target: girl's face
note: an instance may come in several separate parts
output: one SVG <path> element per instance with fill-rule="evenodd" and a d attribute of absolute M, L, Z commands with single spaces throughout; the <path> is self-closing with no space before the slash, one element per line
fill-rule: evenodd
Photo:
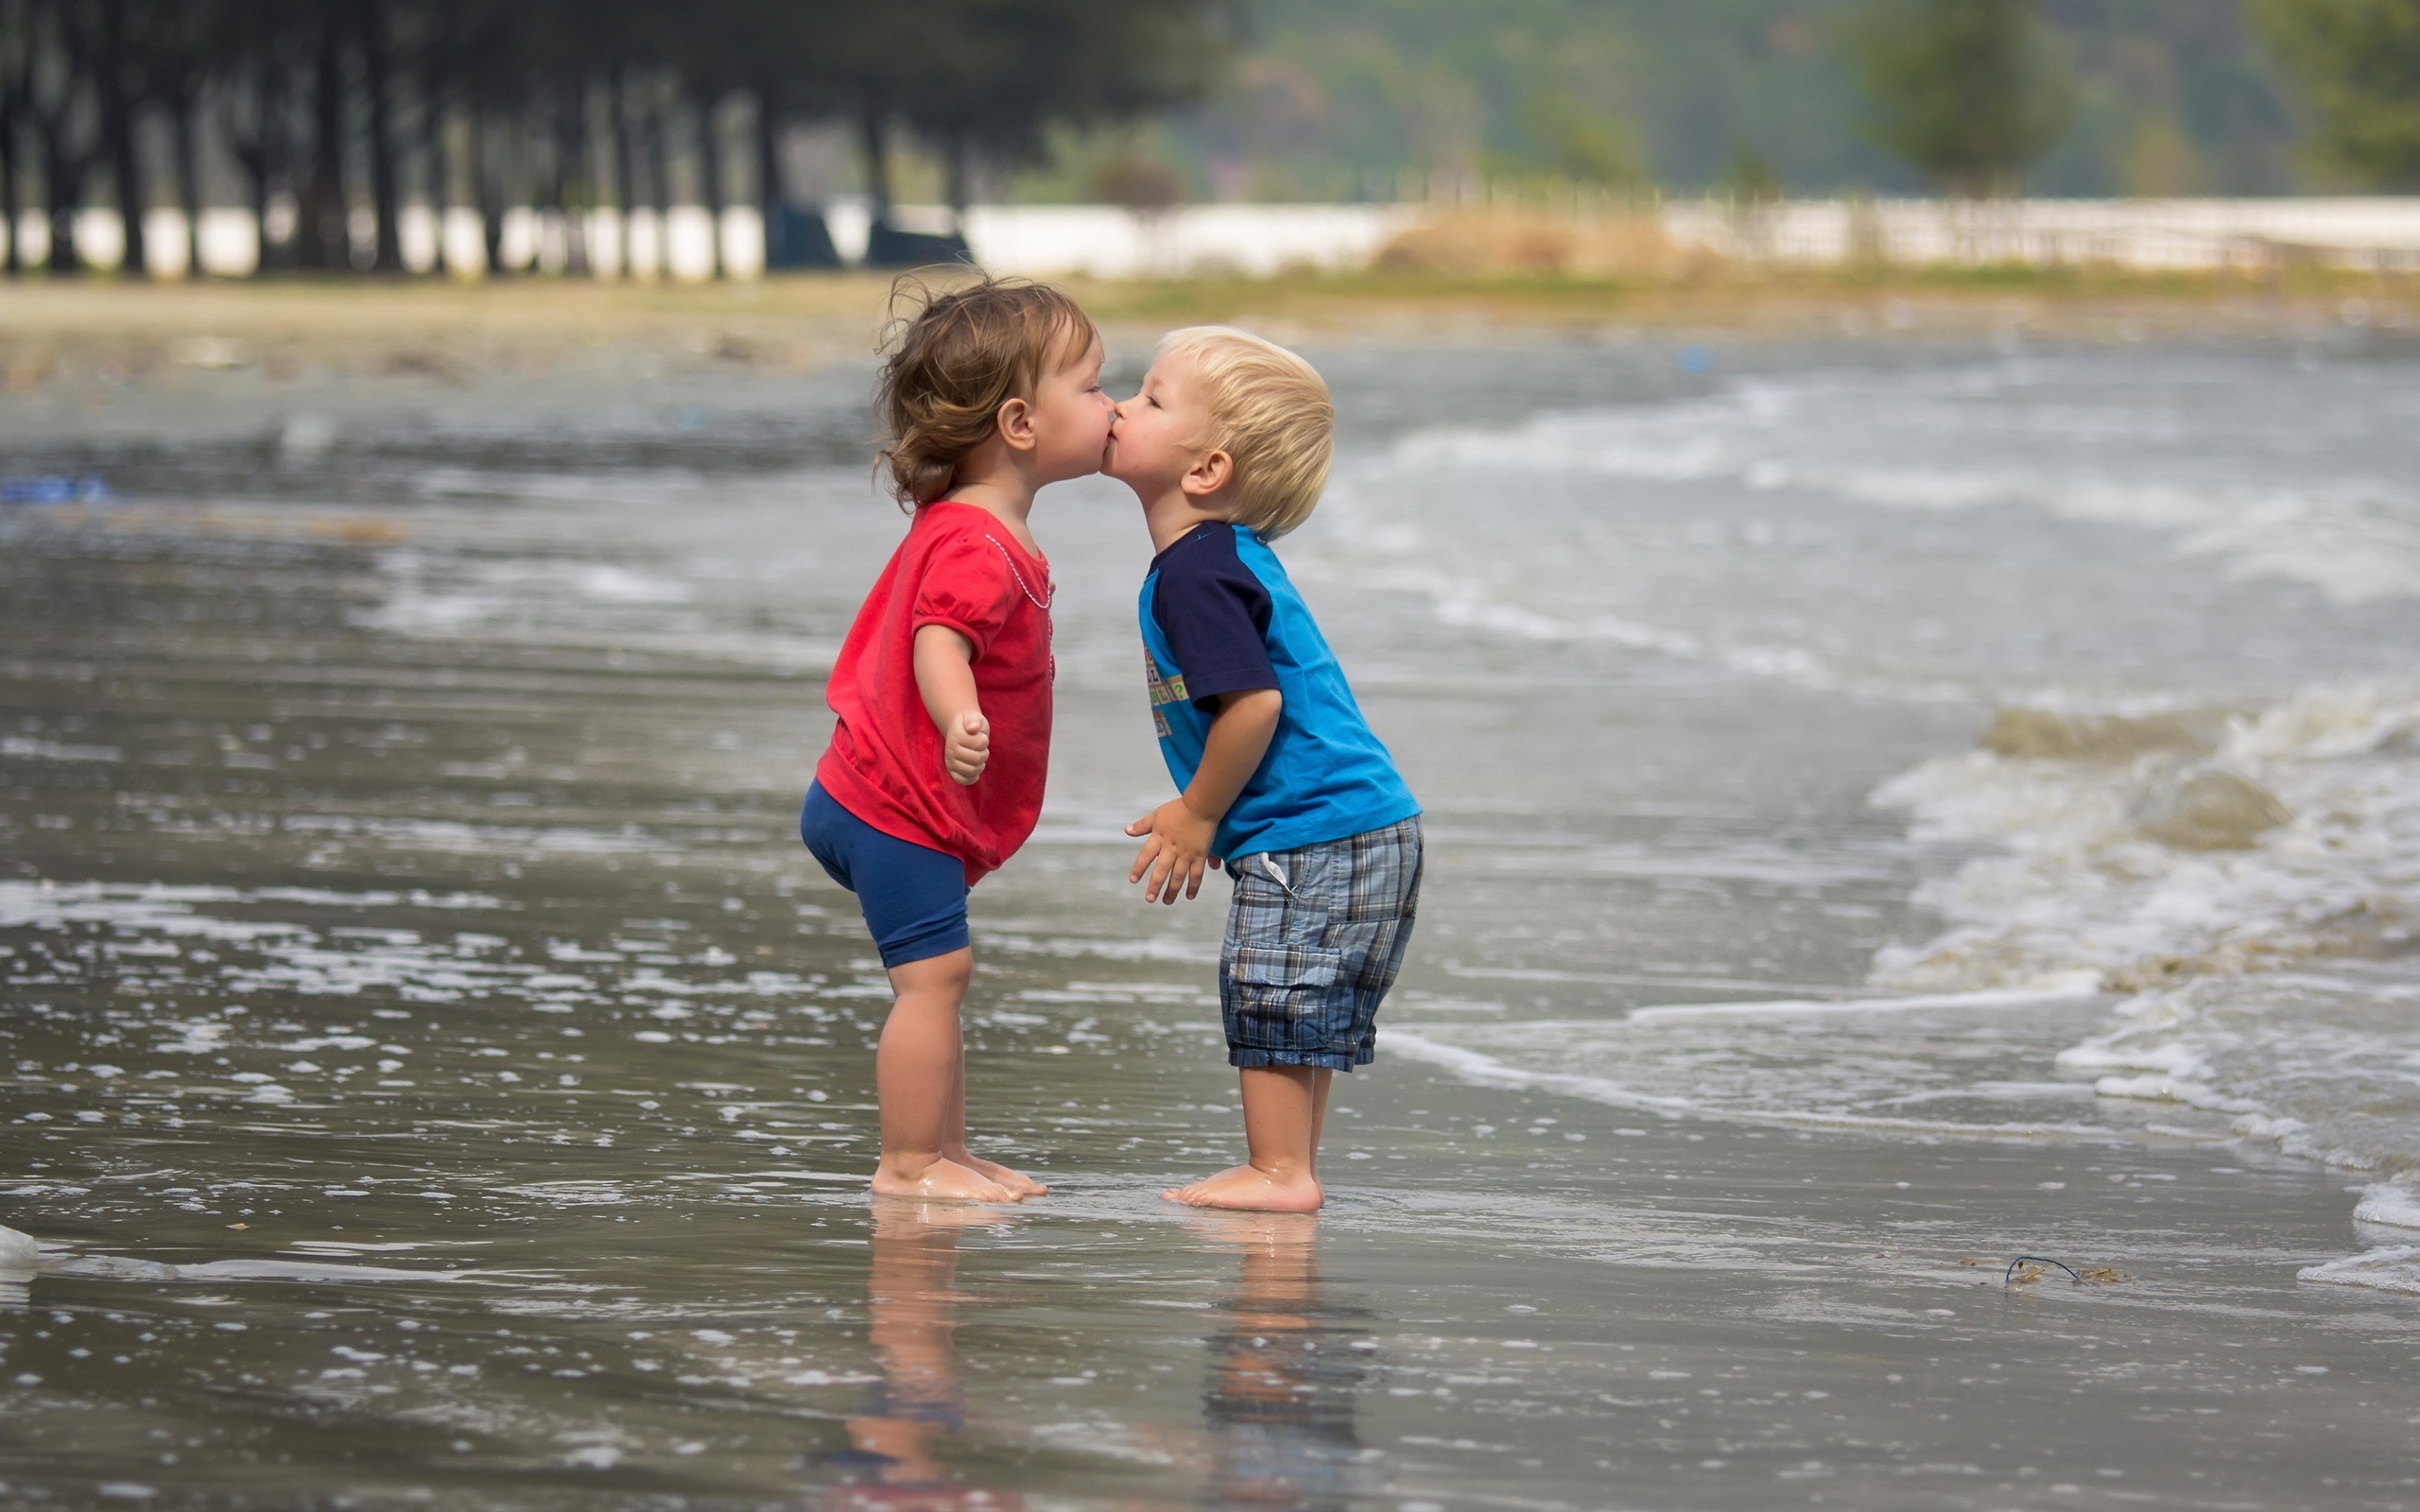
<path fill-rule="evenodd" d="M 1043 483 L 1086 476 L 1100 471 L 1115 407 L 1099 385 L 1105 352 L 1098 333 L 1090 335 L 1085 351 L 1076 361 L 1046 375 L 1038 384 L 1031 404 L 1037 471 Z"/>
<path fill-rule="evenodd" d="M 1101 471 L 1131 487 L 1147 505 L 1181 489 L 1183 479 L 1201 457 L 1203 439 L 1211 430 L 1207 398 L 1190 357 L 1170 352 L 1156 359 L 1135 396 L 1115 406 L 1116 419 Z"/>

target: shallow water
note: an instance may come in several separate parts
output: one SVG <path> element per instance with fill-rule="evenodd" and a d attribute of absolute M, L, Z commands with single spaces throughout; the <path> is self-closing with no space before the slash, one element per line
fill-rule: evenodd
<path fill-rule="evenodd" d="M 1183 1213 L 1153 1194 L 1238 1151 L 1212 988 L 1216 908 L 1149 909 L 1123 894 L 1123 823 L 1165 786 L 1134 688 L 1131 591 L 1147 547 L 1115 490 L 1064 489 L 1035 518 L 1058 573 L 1062 741 L 1037 840 L 979 894 L 969 1075 L 978 1129 L 1055 1185 L 1044 1202 L 978 1213 L 868 1203 L 870 1048 L 887 995 L 851 907 L 795 845 L 793 809 L 824 730 L 818 678 L 899 524 L 836 441 L 856 424 L 847 375 L 599 412 L 538 382 L 475 424 L 354 406 L 319 451 L 186 438 L 121 454 L 120 507 L 0 515 L 0 836 L 7 1223 L 49 1246 L 0 1329 L 0 1478 L 15 1499 L 120 1504 L 1536 1506 L 2420 1505 L 2411 1438 L 2420 1369 L 2420 691 L 2408 673 L 2420 610 L 2414 369 L 2393 357 L 2265 351 L 1733 351 L 1703 379 L 1650 347 L 1335 352 L 1348 442 L 1322 517 L 1284 548 L 1430 813 L 1430 893 L 1378 1067 L 1342 1090 L 1317 1221 Z M 2125 1279 L 2001 1282 L 2019 1254 Z"/>

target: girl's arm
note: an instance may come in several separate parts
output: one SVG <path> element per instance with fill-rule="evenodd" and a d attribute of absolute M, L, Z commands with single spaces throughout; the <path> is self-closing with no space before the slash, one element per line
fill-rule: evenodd
<path fill-rule="evenodd" d="M 1131 836 L 1148 836 L 1130 872 L 1130 884 L 1152 872 L 1145 886 L 1145 900 L 1173 904 L 1182 882 L 1185 898 L 1197 897 L 1205 869 L 1218 868 L 1219 860 L 1208 853 L 1218 826 L 1260 765 L 1278 726 L 1284 701 L 1279 689 L 1267 688 L 1222 696 L 1194 776 L 1184 794 L 1127 828 Z"/>
<path fill-rule="evenodd" d="M 975 646 L 965 635 L 943 625 L 925 625 L 917 630 L 913 644 L 913 670 L 920 696 L 942 738 L 944 767 L 951 779 L 961 785 L 972 785 L 982 774 L 989 756 L 989 724 L 981 711 L 971 666 Z"/>

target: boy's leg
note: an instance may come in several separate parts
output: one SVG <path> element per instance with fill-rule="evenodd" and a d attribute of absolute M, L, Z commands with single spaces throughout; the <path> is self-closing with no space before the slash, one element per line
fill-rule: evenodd
<path fill-rule="evenodd" d="M 943 1150 L 955 1136 L 962 1147 L 962 1109 L 953 1130 L 953 1108 L 959 1096 L 962 1050 L 959 1011 L 973 971 L 971 947 L 893 967 L 888 972 L 896 997 L 877 1045 L 876 1073 L 882 1151 L 871 1189 L 878 1194 L 949 1200 L 997 1202 L 1013 1200 L 1016 1194 L 1002 1184 L 948 1158 Z"/>
<path fill-rule="evenodd" d="M 1191 1185 L 1163 1192 L 1165 1198 L 1193 1206 L 1287 1211 L 1313 1211 L 1322 1206 L 1324 1195 L 1314 1171 L 1318 1134 L 1331 1072 L 1302 1066 L 1269 1066 L 1239 1069 L 1249 1161 Z"/>
<path fill-rule="evenodd" d="M 1310 1145 L 1312 1166 L 1316 1175 L 1316 1165 L 1335 1072 L 1327 1068 L 1319 1068 L 1315 1071 L 1313 1084 L 1313 1114 Z"/>

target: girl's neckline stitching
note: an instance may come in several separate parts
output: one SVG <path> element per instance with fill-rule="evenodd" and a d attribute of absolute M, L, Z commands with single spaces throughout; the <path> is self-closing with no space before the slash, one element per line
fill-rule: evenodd
<path fill-rule="evenodd" d="M 972 511 L 994 524 L 1000 524 L 999 518 L 978 506 L 953 499 L 943 498 L 923 507 L 927 509 L 944 505 Z M 1018 550 L 1029 560 L 1047 569 L 1047 557 L 1037 547 L 1028 551 L 1020 542 Z M 984 533 L 997 546 L 1008 549 L 987 529 Z"/>
<path fill-rule="evenodd" d="M 1045 583 L 1051 588 L 1050 598 L 1036 596 L 1027 582 L 1020 569 L 1005 544 L 986 531 L 985 536 L 1001 554 L 1025 597 L 1046 614 L 1055 596 L 1055 586 Z"/>

